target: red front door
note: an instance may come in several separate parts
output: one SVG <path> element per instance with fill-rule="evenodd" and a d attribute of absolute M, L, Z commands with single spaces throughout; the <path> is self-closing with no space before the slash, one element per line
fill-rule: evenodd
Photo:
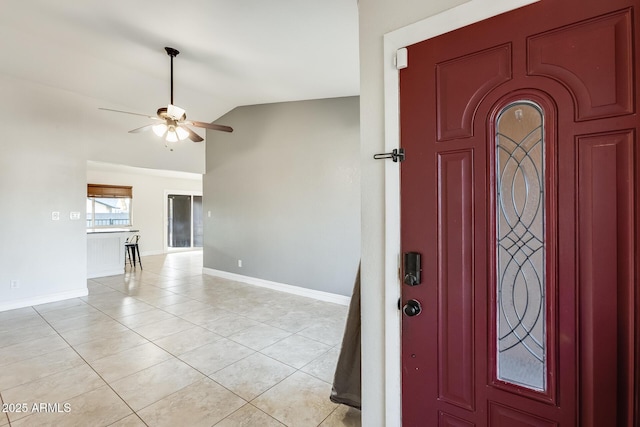
<path fill-rule="evenodd" d="M 403 425 L 412 426 L 638 426 L 639 330 L 638 302 L 640 190 L 637 104 L 640 85 L 636 62 L 640 55 L 640 0 L 541 0 L 541 2 L 408 47 L 409 67 L 400 72 L 401 143 L 407 158 L 401 165 L 401 251 L 421 254 L 421 279 L 417 285 L 402 284 L 402 379 Z M 406 282 L 411 283 L 411 271 L 405 267 Z"/>

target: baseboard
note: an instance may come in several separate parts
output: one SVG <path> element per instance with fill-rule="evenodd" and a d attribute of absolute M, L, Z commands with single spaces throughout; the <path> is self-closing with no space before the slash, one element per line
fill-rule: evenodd
<path fill-rule="evenodd" d="M 174 249 L 166 250 L 168 251 L 162 250 L 141 251 L 141 257 L 148 256 L 163 255 L 175 253 L 187 252 L 191 252 L 198 251 L 202 252 L 202 248 L 195 248 Z"/>
<path fill-rule="evenodd" d="M 214 269 L 208 268 L 203 268 L 203 274 L 238 281 L 257 286 L 273 289 L 279 291 L 333 303 L 348 306 L 350 301 L 350 297 L 296 286 L 266 280 Z"/>
<path fill-rule="evenodd" d="M 165 252 L 162 250 L 155 250 L 153 251 L 144 251 L 140 254 L 142 257 L 147 256 L 163 255 L 167 252 Z"/>
<path fill-rule="evenodd" d="M 88 295 L 88 288 L 85 287 L 81 289 L 72 291 L 57 293 L 53 294 L 21 299 L 14 301 L 0 304 L 0 312 L 43 304 L 60 301 L 68 299 L 83 297 Z"/>
<path fill-rule="evenodd" d="M 120 268 L 120 267 L 116 269 L 105 269 L 97 271 L 89 272 L 87 274 L 87 279 L 92 279 L 97 278 L 124 274 L 124 267 Z"/>

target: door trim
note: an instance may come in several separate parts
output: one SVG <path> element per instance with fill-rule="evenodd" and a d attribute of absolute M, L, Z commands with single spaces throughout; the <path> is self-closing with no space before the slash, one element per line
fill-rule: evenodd
<path fill-rule="evenodd" d="M 384 49 L 383 61 L 384 93 L 385 152 L 400 147 L 399 72 L 393 64 L 397 50 L 451 31 L 533 3 L 540 0 L 469 0 L 468 2 L 400 29 L 385 34 L 383 39 Z M 400 265 L 400 163 L 385 162 L 384 196 L 385 200 L 385 265 L 384 319 L 385 327 L 384 335 L 385 361 L 385 425 L 401 425 L 402 414 L 401 395 L 402 390 L 401 377 L 401 316 L 397 307 L 401 286 L 398 273 Z M 409 68 L 412 59 L 409 57 Z"/>

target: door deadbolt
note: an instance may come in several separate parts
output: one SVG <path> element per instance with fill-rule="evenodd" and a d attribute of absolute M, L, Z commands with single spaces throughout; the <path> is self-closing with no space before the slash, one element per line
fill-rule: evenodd
<path fill-rule="evenodd" d="M 415 286 L 421 284 L 421 254 L 416 252 L 408 252 L 404 254 L 404 277 L 403 281 L 406 285 L 411 286 Z"/>
<path fill-rule="evenodd" d="M 404 314 L 410 317 L 416 316 L 420 314 L 422 310 L 420 302 L 416 300 L 412 299 L 411 299 L 404 305 L 403 310 Z"/>

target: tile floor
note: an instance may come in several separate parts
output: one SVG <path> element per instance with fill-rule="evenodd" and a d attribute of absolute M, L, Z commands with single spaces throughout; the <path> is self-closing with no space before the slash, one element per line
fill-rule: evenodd
<path fill-rule="evenodd" d="M 202 275 L 202 252 L 186 252 L 143 258 L 144 270 L 127 268 L 126 274 L 89 280 L 89 296 L 0 313 L 0 398 L 4 411 L 0 413 L 0 426 L 240 426 L 251 427 L 288 426 L 361 426 L 359 411 L 330 402 L 329 396 L 347 311 L 346 307 L 233 281 Z"/>

